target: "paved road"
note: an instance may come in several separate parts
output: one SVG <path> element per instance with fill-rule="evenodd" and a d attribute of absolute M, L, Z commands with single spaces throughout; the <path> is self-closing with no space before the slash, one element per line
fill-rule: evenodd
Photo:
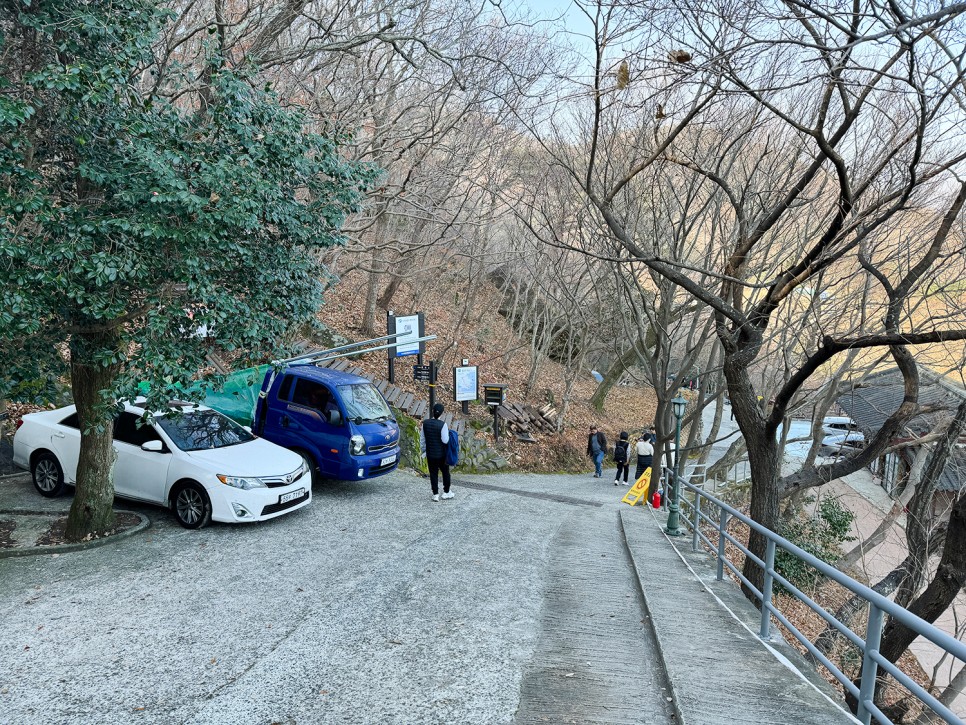
<path fill-rule="evenodd" d="M 619 532 L 617 500 L 623 491 L 585 476 L 506 475 L 457 480 L 455 500 L 431 503 L 427 481 L 398 472 L 377 482 L 321 486 L 311 507 L 265 524 L 241 526 L 214 525 L 197 533 L 181 530 L 163 509 L 144 509 L 157 523 L 145 533 L 101 548 L 61 555 L 0 561 L 0 720 L 13 723 L 646 723 L 671 723 L 648 622 Z M 39 503 L 25 481 L 0 481 L 0 507 Z"/>
<path fill-rule="evenodd" d="M 721 458 L 741 434 L 736 421 L 732 418 L 730 405 L 725 405 L 718 435 L 714 443 L 706 465 L 709 466 Z M 786 475 L 799 470 L 807 455 L 811 442 L 795 442 L 786 444 L 781 474 Z M 808 439 L 811 433 L 809 420 L 793 419 L 790 425 L 788 440 Z M 706 436 L 711 429 L 714 416 L 714 405 L 709 405 L 702 412 L 702 429 Z M 735 466 L 737 470 L 733 472 L 740 479 L 751 475 L 746 459 Z"/>

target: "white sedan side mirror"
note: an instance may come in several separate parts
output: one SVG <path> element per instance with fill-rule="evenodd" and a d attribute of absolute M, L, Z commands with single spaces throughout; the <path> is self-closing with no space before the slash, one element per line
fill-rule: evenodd
<path fill-rule="evenodd" d="M 163 452 L 164 446 L 163 442 L 159 440 L 151 440 L 147 441 L 141 445 L 141 449 L 145 451 L 152 452 Z"/>

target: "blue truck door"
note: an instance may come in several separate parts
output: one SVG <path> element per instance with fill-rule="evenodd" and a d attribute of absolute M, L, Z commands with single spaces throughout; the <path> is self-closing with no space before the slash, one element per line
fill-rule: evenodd
<path fill-rule="evenodd" d="M 339 475 L 341 453 L 347 449 L 348 439 L 338 402 L 329 388 L 320 382 L 303 378 L 295 377 L 294 386 L 291 392 L 291 401 L 282 412 L 288 417 L 287 426 L 291 435 L 298 435 L 306 440 L 306 449 L 319 452 L 317 460 L 321 474 L 335 477 Z"/>

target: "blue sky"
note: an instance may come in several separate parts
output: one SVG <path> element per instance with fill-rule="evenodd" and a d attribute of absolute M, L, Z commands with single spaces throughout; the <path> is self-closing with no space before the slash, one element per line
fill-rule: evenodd
<path fill-rule="evenodd" d="M 529 7 L 536 13 L 542 16 L 547 17 L 555 16 L 570 8 L 572 4 L 571 0 L 520 0 L 520 5 Z"/>
<path fill-rule="evenodd" d="M 536 16 L 549 19 L 563 16 L 569 20 L 578 20 L 585 16 L 573 7 L 572 0 L 516 0 L 516 3 L 522 8 L 529 8 Z"/>

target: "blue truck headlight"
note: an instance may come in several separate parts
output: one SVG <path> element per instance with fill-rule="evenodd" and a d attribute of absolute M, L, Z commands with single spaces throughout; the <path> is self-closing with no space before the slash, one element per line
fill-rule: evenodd
<path fill-rule="evenodd" d="M 353 435 L 350 439 L 350 453 L 353 455 L 361 455 L 365 453 L 366 446 L 365 445 L 365 439 L 360 435 Z"/>

